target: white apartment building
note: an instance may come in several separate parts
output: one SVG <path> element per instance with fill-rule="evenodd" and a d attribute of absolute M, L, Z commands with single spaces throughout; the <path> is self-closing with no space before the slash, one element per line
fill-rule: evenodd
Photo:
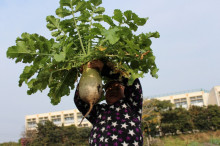
<path fill-rule="evenodd" d="M 83 117 L 83 115 L 76 109 L 72 109 L 74 110 L 69 110 L 54 112 L 46 113 L 31 115 L 27 115 L 25 118 L 25 126 L 26 130 L 35 130 L 37 126 L 37 123 L 43 123 L 47 121 L 47 120 L 52 121 L 55 125 L 60 126 L 64 125 L 65 126 L 75 125 L 75 126 L 79 127 L 79 123 L 80 123 Z M 84 127 L 90 127 L 93 125 L 86 119 L 84 119 L 81 126 Z"/>
<path fill-rule="evenodd" d="M 199 106 L 216 105 L 220 106 L 220 86 L 216 86 L 212 88 L 211 91 L 203 90 L 204 89 L 186 91 L 177 93 L 172 93 L 170 94 L 157 96 L 151 97 L 149 98 L 153 98 L 159 100 L 167 100 L 174 104 L 175 104 L 176 107 L 180 107 L 181 106 L 187 109 L 191 106 L 194 105 Z"/>

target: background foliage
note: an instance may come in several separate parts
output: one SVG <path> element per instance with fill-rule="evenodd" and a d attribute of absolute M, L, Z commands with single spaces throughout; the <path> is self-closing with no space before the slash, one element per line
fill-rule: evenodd
<path fill-rule="evenodd" d="M 57 126 L 51 122 L 49 121 L 48 121 L 43 124 L 38 124 L 37 130 L 33 133 L 33 131 L 27 131 L 26 134 L 26 138 L 22 138 L 21 141 L 21 143 L 25 146 L 37 146 L 41 145 L 52 146 L 75 146 L 88 145 L 88 140 L 91 128 L 86 127 L 78 128 L 77 127 L 73 125 L 69 126 L 60 126 L 62 127 Z"/>
<path fill-rule="evenodd" d="M 143 105 L 142 127 L 142 128 L 144 132 L 147 136 L 156 137 L 154 136 L 176 135 L 186 133 L 190 133 L 214 130 L 219 130 L 220 128 L 220 107 L 216 105 L 209 105 L 206 107 L 191 106 L 188 111 L 184 108 L 174 108 L 174 104 L 173 104 L 168 101 L 151 100 L 147 100 Z"/>

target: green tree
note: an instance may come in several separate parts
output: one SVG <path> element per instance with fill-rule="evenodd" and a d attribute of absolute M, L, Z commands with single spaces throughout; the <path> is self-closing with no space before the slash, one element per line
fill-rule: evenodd
<path fill-rule="evenodd" d="M 179 126 L 178 129 L 179 131 L 184 133 L 185 132 L 192 131 L 193 129 L 193 123 L 189 114 L 189 111 L 184 108 L 176 108 L 175 111 L 176 109 L 177 119 L 176 121 Z"/>
<path fill-rule="evenodd" d="M 168 100 L 160 101 L 161 100 L 157 100 L 153 101 L 155 102 L 156 109 L 154 110 L 160 112 L 160 113 L 168 110 L 172 110 L 174 108 L 174 104 L 172 103 Z"/>
<path fill-rule="evenodd" d="M 37 145 L 37 144 L 44 145 L 48 145 L 60 143 L 62 142 L 62 131 L 61 127 L 56 126 L 55 124 L 49 121 L 48 121 L 43 124 L 39 123 L 37 127 L 37 135 L 35 141 L 34 139 L 34 144 Z"/>
<path fill-rule="evenodd" d="M 176 108 L 174 109 L 168 110 L 161 113 L 162 118 L 161 119 L 161 125 L 162 131 L 164 134 L 169 133 L 173 134 L 177 134 L 178 131 L 184 133 L 182 132 L 192 131 L 193 127 L 193 121 L 192 123 L 191 118 L 188 111 L 184 108 Z"/>
<path fill-rule="evenodd" d="M 163 135 L 168 134 L 166 133 L 176 134 L 176 132 L 178 129 L 177 124 L 176 126 L 176 121 L 177 117 L 175 116 L 177 116 L 176 111 L 171 109 L 172 110 L 168 110 L 162 113 L 161 114 L 162 118 L 161 116 L 161 128 Z"/>
<path fill-rule="evenodd" d="M 205 107 L 195 106 L 191 106 L 189 110 L 189 112 L 191 119 L 193 123 L 193 129 L 202 131 L 207 130 L 211 129 L 209 127 L 209 122 L 207 121 L 208 119 L 208 113 L 206 108 Z"/>
<path fill-rule="evenodd" d="M 207 108 L 208 119 L 209 127 L 211 130 L 215 130 L 220 129 L 220 107 L 216 105 L 209 105 Z"/>
<path fill-rule="evenodd" d="M 92 129 L 87 127 L 77 128 L 77 127 L 73 125 L 69 126 L 57 126 L 50 121 L 48 121 L 43 124 L 38 124 L 37 128 L 37 132 L 35 137 L 33 137 L 31 141 L 29 141 L 28 145 L 35 146 L 40 146 L 38 145 L 47 146 L 71 146 L 88 145 L 88 142 L 89 134 L 91 130 Z"/>

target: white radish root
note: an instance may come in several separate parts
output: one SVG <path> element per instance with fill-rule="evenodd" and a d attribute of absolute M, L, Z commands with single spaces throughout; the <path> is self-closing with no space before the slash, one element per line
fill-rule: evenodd
<path fill-rule="evenodd" d="M 79 95 L 81 99 L 85 102 L 89 104 L 89 106 L 90 106 L 88 111 L 82 119 L 79 125 L 81 125 L 82 122 L 87 115 L 92 111 L 94 104 L 96 104 L 99 100 L 101 96 L 102 92 L 102 81 L 100 75 L 97 70 L 90 68 L 87 67 L 87 64 L 83 66 L 83 71 L 79 84 Z"/>

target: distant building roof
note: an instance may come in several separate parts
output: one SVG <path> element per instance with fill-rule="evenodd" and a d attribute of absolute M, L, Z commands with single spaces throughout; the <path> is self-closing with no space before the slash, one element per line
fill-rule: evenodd
<path fill-rule="evenodd" d="M 188 90 L 177 92 L 168 93 L 164 94 L 155 95 L 151 96 L 147 96 L 147 98 L 152 98 L 161 97 L 174 95 L 183 94 L 195 92 L 205 91 L 203 92 L 207 93 L 211 92 L 209 90 L 201 89 L 191 89 L 193 90 Z"/>

